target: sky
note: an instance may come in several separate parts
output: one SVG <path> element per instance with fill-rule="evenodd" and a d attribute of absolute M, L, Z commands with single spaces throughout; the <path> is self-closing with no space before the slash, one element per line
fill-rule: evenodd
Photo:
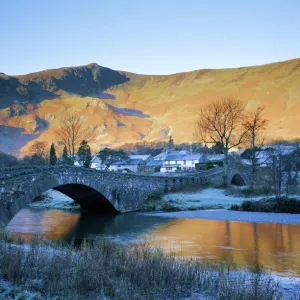
<path fill-rule="evenodd" d="M 228 68 L 263 64 L 300 57 L 300 0 L 294 0 L 202 0 L 96 0 L 1 0 L 0 13 L 0 72 L 12 75 L 24 74 L 59 67 L 84 65 L 94 62 L 100 65 L 114 69 L 144 74 L 165 74 L 210 68 Z"/>

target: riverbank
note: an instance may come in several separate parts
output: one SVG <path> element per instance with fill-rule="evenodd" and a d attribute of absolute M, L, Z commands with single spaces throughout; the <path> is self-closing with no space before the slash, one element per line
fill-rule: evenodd
<path fill-rule="evenodd" d="M 264 190 L 255 191 L 253 194 L 249 194 L 247 189 L 230 187 L 226 189 L 221 188 L 192 186 L 180 192 L 158 193 L 154 194 L 145 201 L 140 207 L 140 211 L 164 211 L 168 212 L 185 211 L 191 211 L 213 209 L 230 209 L 242 211 L 280 212 L 289 212 L 291 211 L 267 209 L 265 203 L 272 200 L 272 195 L 268 194 L 264 194 Z M 41 195 L 41 197 L 28 205 L 32 207 L 55 209 L 59 209 L 73 211 L 80 211 L 80 207 L 74 200 L 59 192 L 54 190 L 49 190 Z M 300 197 L 297 195 L 291 196 L 300 203 Z M 261 206 L 261 209 L 256 208 Z"/>
<path fill-rule="evenodd" d="M 178 299 L 258 299 L 262 300 L 281 299 L 286 299 L 286 291 L 274 277 L 257 272 L 239 272 L 231 271 L 229 266 L 213 265 L 206 264 L 196 259 L 186 259 L 164 254 L 161 250 L 152 247 L 138 246 L 129 247 L 111 243 L 106 240 L 95 242 L 92 246 L 85 241 L 80 247 L 44 244 L 37 240 L 29 245 L 21 245 L 11 244 L 7 238 L 0 243 L 0 277 L 2 286 L 6 284 L 6 289 L 0 291 L 7 294 L 10 286 L 17 287 L 19 292 L 34 293 L 38 295 L 36 299 L 50 298 L 63 299 Z M 294 291 L 290 291 L 288 295 L 295 296 Z"/>
<path fill-rule="evenodd" d="M 273 212 L 277 213 L 281 213 L 300 214 L 300 200 L 298 199 L 281 197 L 283 198 L 278 199 L 274 198 L 265 198 L 258 201 L 252 201 L 246 200 L 244 201 L 240 204 L 235 204 L 230 207 L 231 210 L 239 211 L 258 212 L 264 212 L 269 213 Z"/>
<path fill-rule="evenodd" d="M 229 209 L 233 205 L 239 205 L 246 199 L 239 193 L 232 193 L 232 190 L 217 188 L 210 187 L 204 188 L 194 187 L 194 188 L 179 192 L 172 192 L 165 194 L 155 194 L 142 204 L 141 211 L 187 211 L 194 210 L 217 209 Z M 262 198 L 258 196 L 252 198 L 254 202 Z"/>
<path fill-rule="evenodd" d="M 279 203 L 270 192 L 270 190 L 263 188 L 259 188 L 251 192 L 248 187 L 233 187 L 223 188 L 205 187 L 194 187 L 178 192 L 170 192 L 166 194 L 154 194 L 142 204 L 141 211 L 163 211 L 167 212 L 188 211 L 215 209 L 227 209 L 240 211 L 259 212 L 294 213 L 300 213 L 300 196 L 295 194 L 291 195 L 290 198 L 284 198 Z"/>
<path fill-rule="evenodd" d="M 166 212 L 144 212 L 144 214 L 155 216 L 158 216 L 166 218 L 172 218 L 176 219 L 189 218 L 203 219 L 212 220 L 235 221 L 244 222 L 269 223 L 288 224 L 300 224 L 300 214 L 278 213 L 251 212 L 238 211 L 234 211 L 223 209 L 213 209 L 209 210 L 186 211 Z"/>

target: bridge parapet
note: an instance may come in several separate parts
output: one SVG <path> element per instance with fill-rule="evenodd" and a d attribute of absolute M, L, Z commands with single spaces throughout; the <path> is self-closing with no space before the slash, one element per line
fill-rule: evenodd
<path fill-rule="evenodd" d="M 34 166 L 15 168 L 8 168 L 0 170 L 0 222 L 5 225 L 19 210 L 46 191 L 53 188 L 65 193 L 79 203 L 84 208 L 91 204 L 90 202 L 82 191 L 76 190 L 76 186 L 88 187 L 90 190 L 85 190 L 95 197 L 95 191 L 100 195 L 97 199 L 107 206 L 110 205 L 120 212 L 132 211 L 138 209 L 141 203 L 147 199 L 153 193 L 169 191 L 174 188 L 179 189 L 190 184 L 203 184 L 211 181 L 215 182 L 218 178 L 222 178 L 223 170 L 219 168 L 197 173 L 183 174 L 178 173 L 176 176 L 151 176 L 113 172 L 98 171 L 96 170 L 64 165 L 57 166 Z"/>

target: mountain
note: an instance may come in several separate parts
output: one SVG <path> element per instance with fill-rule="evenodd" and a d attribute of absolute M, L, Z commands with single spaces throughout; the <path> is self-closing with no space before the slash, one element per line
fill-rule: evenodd
<path fill-rule="evenodd" d="M 25 154 L 34 140 L 45 140 L 49 142 L 58 142 L 53 131 L 60 123 L 65 113 L 72 112 L 81 116 L 87 126 L 94 130 L 96 137 L 91 144 L 94 151 L 104 146 L 119 146 L 125 143 L 144 141 L 166 140 L 171 133 L 176 143 L 192 141 L 195 124 L 199 107 L 223 96 L 234 96 L 246 102 L 249 109 L 263 104 L 266 108 L 266 116 L 269 120 L 266 137 L 270 139 L 284 138 L 293 139 L 300 136 L 299 128 L 300 122 L 300 59 L 286 61 L 259 66 L 225 69 L 207 69 L 168 75 L 143 75 L 104 68 L 94 63 L 84 66 L 55 69 L 19 76 L 10 76 L 0 73 L 0 150 L 17 154 Z"/>

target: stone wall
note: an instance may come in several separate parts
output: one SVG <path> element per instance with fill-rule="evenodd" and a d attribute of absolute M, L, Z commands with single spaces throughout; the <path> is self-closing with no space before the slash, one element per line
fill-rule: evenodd
<path fill-rule="evenodd" d="M 184 174 L 177 174 L 175 177 L 171 176 L 145 176 L 133 174 L 127 174 L 112 172 L 107 172 L 70 166 L 60 166 L 50 167 L 46 166 L 44 167 L 26 167 L 1 170 L 0 175 L 0 222 L 4 227 L 18 211 L 43 193 L 48 190 L 54 188 L 65 193 L 76 201 L 80 203 L 82 207 L 93 206 L 92 201 L 102 201 L 107 207 L 110 205 L 119 212 L 125 212 L 137 210 L 143 202 L 153 193 L 161 193 L 180 188 L 190 184 L 203 184 L 221 182 L 223 171 L 219 168 L 198 173 Z M 78 194 L 83 194 L 82 190 L 76 193 L 76 185 L 84 186 L 99 193 L 98 199 L 88 200 Z M 65 189 L 66 185 L 72 185 L 72 188 Z M 99 207 L 98 202 L 94 205 Z"/>

